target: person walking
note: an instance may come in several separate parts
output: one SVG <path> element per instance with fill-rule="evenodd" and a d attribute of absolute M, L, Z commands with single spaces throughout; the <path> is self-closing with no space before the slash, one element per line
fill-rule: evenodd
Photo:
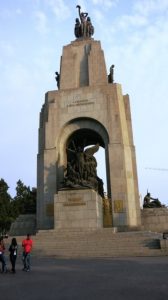
<path fill-rule="evenodd" d="M 22 242 L 23 252 L 23 264 L 24 266 L 23 271 L 28 271 L 26 272 L 30 271 L 30 254 L 32 249 L 33 243 L 33 242 L 30 237 L 30 234 L 27 234 L 26 240 L 25 238 Z"/>
<path fill-rule="evenodd" d="M 6 261 L 4 251 L 5 253 L 5 247 L 3 239 L 3 237 L 0 237 L 0 261 L 2 265 L 2 273 L 6 273 L 7 271 L 6 265 Z"/>
<path fill-rule="evenodd" d="M 15 267 L 16 263 L 17 255 L 18 246 L 17 243 L 16 238 L 12 238 L 11 244 L 10 244 L 9 248 L 10 256 L 10 260 L 12 268 L 11 271 L 12 273 L 16 273 Z"/>

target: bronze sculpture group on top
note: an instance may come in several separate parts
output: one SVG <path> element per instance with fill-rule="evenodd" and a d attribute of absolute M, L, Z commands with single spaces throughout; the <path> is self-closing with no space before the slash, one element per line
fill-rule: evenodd
<path fill-rule="evenodd" d="M 78 8 L 79 18 L 76 18 L 75 28 L 74 29 L 74 33 L 77 39 L 78 38 L 84 38 L 91 37 L 94 33 L 94 28 L 91 22 L 91 21 L 90 17 L 89 17 L 87 12 L 81 12 L 81 8 L 80 5 L 77 5 L 76 8 Z"/>

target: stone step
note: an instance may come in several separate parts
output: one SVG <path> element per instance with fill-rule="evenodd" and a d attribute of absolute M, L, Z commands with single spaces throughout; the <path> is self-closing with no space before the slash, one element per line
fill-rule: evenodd
<path fill-rule="evenodd" d="M 134 256 L 159 256 L 165 255 L 160 248 L 160 242 L 161 234 L 149 232 L 141 231 L 143 232 L 120 232 L 116 233 L 109 228 L 108 229 L 92 230 L 67 230 L 69 229 L 51 230 L 39 231 L 36 235 L 32 237 L 34 243 L 33 252 L 34 255 L 49 256 L 72 257 L 111 257 Z M 17 237 L 18 244 L 21 245 L 21 241 L 26 237 L 24 236 Z M 22 253 L 22 247 L 20 245 L 19 252 Z"/>
<path fill-rule="evenodd" d="M 160 237 L 163 235 L 159 233 L 147 232 L 143 232 L 139 233 L 139 232 L 119 233 L 115 233 L 110 230 L 102 229 L 104 230 L 90 231 L 76 231 L 65 230 L 47 231 L 39 231 L 37 234 L 37 236 L 58 236 L 80 236 L 87 235 L 92 236 L 90 235 L 98 236 L 102 236 L 102 232 L 103 234 L 103 236 L 119 237 L 127 237 L 146 236 L 156 236 Z"/>
<path fill-rule="evenodd" d="M 67 251 L 66 251 L 62 249 L 51 249 L 53 250 L 42 251 L 39 253 L 38 251 L 38 255 L 43 256 L 50 256 L 69 257 L 120 257 L 124 256 L 128 257 L 135 256 L 161 256 L 165 254 L 158 249 L 153 250 L 153 249 L 149 251 L 149 250 L 140 249 L 136 250 L 132 249 L 128 251 L 121 251 L 118 249 L 115 251 L 111 251 L 111 249 L 103 249 L 100 251 L 92 249 L 92 251 L 90 250 L 82 250 L 79 252 L 76 248 L 75 250 L 67 249 Z"/>
<path fill-rule="evenodd" d="M 116 238 L 121 237 L 119 238 L 126 237 L 124 238 L 134 237 L 147 236 L 145 237 L 157 236 L 155 235 L 148 235 L 150 234 L 146 235 L 122 235 L 118 233 L 112 234 L 104 232 L 98 233 L 93 233 L 91 234 L 86 232 L 84 233 L 65 233 L 63 232 L 61 233 L 58 232 L 54 234 L 43 234 L 45 235 L 37 233 L 36 236 L 41 237 L 39 236 L 46 237 L 50 236 L 53 237 L 62 236 L 62 237 L 66 236 L 77 237 L 83 236 L 82 237 L 88 236 L 89 237 L 115 237 L 113 238 L 118 237 Z"/>
<path fill-rule="evenodd" d="M 42 238 L 34 239 L 34 241 L 40 241 L 45 244 L 48 243 L 55 243 L 59 242 L 60 243 L 61 241 L 65 243 L 68 242 L 79 243 L 88 243 L 86 242 L 95 243 L 103 243 L 103 242 L 107 244 L 108 243 L 116 244 L 135 243 L 143 243 L 151 245 L 149 244 L 152 243 L 159 243 L 157 242 L 161 239 L 148 238 L 130 239 L 132 238 L 128 239 L 122 238 L 124 239 L 120 239 L 114 238 L 116 239 L 107 238 L 109 239 L 103 238 L 99 238 L 101 239 L 94 238 L 90 239 L 85 237 L 84 239 L 80 238 L 62 238 L 56 237 L 58 238 L 50 239 L 52 238 L 47 238 L 43 240 Z"/>

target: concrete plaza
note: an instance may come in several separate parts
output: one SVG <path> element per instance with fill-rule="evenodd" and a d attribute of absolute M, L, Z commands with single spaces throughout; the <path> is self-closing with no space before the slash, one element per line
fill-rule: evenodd
<path fill-rule="evenodd" d="M 57 300 L 77 300 L 88 299 L 95 300 L 103 299 L 126 300 L 168 300 L 168 257 L 148 257 L 120 258 L 92 259 L 75 259 L 49 258 L 38 258 L 35 256 L 32 257 L 32 268 L 30 272 L 23 272 L 22 269 L 21 257 L 19 255 L 16 267 L 17 270 L 16 274 L 6 273 L 8 274 L 0 274 L 0 294 L 3 300 Z M 8 267 L 9 269 L 9 260 Z"/>

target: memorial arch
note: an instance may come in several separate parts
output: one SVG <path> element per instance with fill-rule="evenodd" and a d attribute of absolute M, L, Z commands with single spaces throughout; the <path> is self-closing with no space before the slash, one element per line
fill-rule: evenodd
<path fill-rule="evenodd" d="M 121 84 L 114 82 L 113 73 L 114 66 L 110 69 L 111 75 L 107 74 L 104 54 L 100 42 L 95 40 L 89 35 L 81 36 L 80 24 L 76 24 L 76 40 L 63 47 L 60 63 L 60 73 L 56 76 L 58 90 L 46 92 L 45 101 L 40 114 L 39 143 L 37 169 L 37 229 L 44 229 L 70 227 L 102 227 L 102 202 L 103 194 L 100 190 L 101 180 L 96 174 L 96 159 L 86 151 L 85 147 L 93 144 L 92 154 L 98 150 L 99 145 L 105 149 L 105 154 L 107 181 L 107 196 L 111 202 L 113 226 L 120 228 L 134 228 L 140 226 L 141 222 L 135 148 L 133 138 L 130 102 L 128 94 L 123 95 Z M 85 160 L 83 165 L 67 153 L 68 148 L 73 152 L 79 147 L 78 156 Z M 87 163 L 92 170 L 92 174 L 83 174 L 83 166 L 85 169 Z M 85 209 L 93 205 L 94 213 Z M 87 222 L 88 215 L 92 215 L 91 219 Z M 66 222 L 71 215 L 71 223 Z M 72 214 L 76 210 L 79 214 Z"/>

